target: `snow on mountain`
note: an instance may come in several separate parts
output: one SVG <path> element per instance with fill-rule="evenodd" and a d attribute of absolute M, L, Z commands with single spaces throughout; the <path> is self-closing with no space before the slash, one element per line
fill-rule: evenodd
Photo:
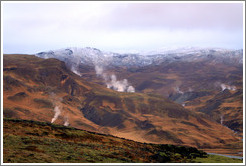
<path fill-rule="evenodd" d="M 235 51 L 233 50 L 225 49 L 221 48 L 211 47 L 206 48 L 200 47 L 180 47 L 174 46 L 172 47 L 163 47 L 157 50 L 152 51 L 148 52 L 143 52 L 139 54 L 144 55 L 148 55 L 165 54 L 191 54 L 203 52 L 203 53 L 210 52 L 208 51 L 213 50 L 222 52 Z"/>
<path fill-rule="evenodd" d="M 87 48 L 78 48 L 72 47 L 74 48 L 59 49 L 59 50 L 44 52 L 37 53 L 36 56 L 43 58 L 56 58 L 65 62 L 70 61 L 77 64 L 80 63 L 86 63 L 84 64 L 94 65 L 100 63 L 107 63 L 113 55 L 115 53 L 109 53 L 103 52 L 95 48 L 85 47 Z"/>
<path fill-rule="evenodd" d="M 98 49 L 89 47 L 83 48 L 69 48 L 51 51 L 37 53 L 36 56 L 43 58 L 56 58 L 60 60 L 65 61 L 68 66 L 72 66 L 75 68 L 80 64 L 85 64 L 95 66 L 124 66 L 128 67 L 135 66 L 144 66 L 153 64 L 157 65 L 164 62 L 169 63 L 176 61 L 205 61 L 203 60 L 210 61 L 213 63 L 243 64 L 243 50 L 231 50 L 215 48 L 198 48 L 192 47 L 184 48 L 180 48 L 172 50 L 163 50 L 155 52 L 142 54 L 121 54 L 109 52 L 105 52 Z"/>

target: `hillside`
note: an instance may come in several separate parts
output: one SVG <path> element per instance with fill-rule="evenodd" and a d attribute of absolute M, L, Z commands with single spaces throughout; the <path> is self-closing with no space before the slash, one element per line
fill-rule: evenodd
<path fill-rule="evenodd" d="M 219 123 L 223 116 L 224 125 L 237 132 L 242 136 L 243 124 L 243 105 L 242 101 L 243 91 L 243 64 L 242 62 L 243 54 L 242 50 L 205 49 L 177 51 L 158 53 L 151 55 L 127 54 L 120 54 L 103 52 L 97 49 L 89 48 L 82 48 L 80 49 L 69 49 L 38 53 L 37 56 L 44 58 L 52 57 L 62 60 L 66 63 L 67 67 L 72 69 L 76 73 L 80 75 L 87 80 L 104 86 L 108 86 L 105 76 L 116 75 L 119 80 L 127 79 L 129 83 L 133 86 L 136 92 L 160 94 L 182 105 L 186 108 L 198 112 L 203 112 Z M 215 107 L 211 109 L 211 100 L 217 98 L 218 94 L 221 96 Z M 229 97 L 220 93 L 226 89 L 233 95 Z M 99 75 L 96 67 L 100 66 L 102 71 Z"/>
<path fill-rule="evenodd" d="M 216 156 L 208 155 L 204 152 L 192 147 L 187 147 L 164 144 L 150 144 L 137 142 L 108 135 L 104 135 L 81 130 L 75 128 L 62 126 L 48 123 L 33 121 L 10 119 L 4 119 L 3 134 L 3 162 L 6 163 L 130 163 L 146 163 L 144 162 L 153 163 L 161 163 L 168 162 L 166 163 L 208 162 L 223 162 L 230 163 L 242 162 L 242 160 L 226 158 Z"/>
<path fill-rule="evenodd" d="M 3 82 L 4 86 L 3 105 L 3 114 L 5 118 L 13 118 L 51 122 L 62 125 L 74 127 L 100 133 L 109 134 L 141 142 L 182 145 L 192 146 L 202 149 L 233 149 L 233 151 L 242 151 L 242 146 L 241 142 L 234 132 L 217 122 L 202 113 L 191 111 L 186 109 L 179 104 L 175 103 L 160 95 L 152 94 L 134 93 L 118 92 L 97 84 L 87 81 L 85 77 L 81 77 L 68 70 L 64 62 L 54 59 L 42 59 L 32 55 L 4 55 L 3 59 L 4 63 L 4 71 Z"/>

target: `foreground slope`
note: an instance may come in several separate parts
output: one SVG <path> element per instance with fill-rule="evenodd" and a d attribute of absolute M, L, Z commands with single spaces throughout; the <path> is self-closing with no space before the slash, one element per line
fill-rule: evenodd
<path fill-rule="evenodd" d="M 243 161 L 241 160 L 217 157 L 209 155 L 202 151 L 197 150 L 196 148 L 161 144 L 150 144 L 135 142 L 133 141 L 107 135 L 98 134 L 70 127 L 61 126 L 48 123 L 33 121 L 10 119 L 4 119 L 3 152 L 3 162 L 6 163 L 87 163 L 91 162 L 108 163 L 112 162 L 115 163 L 123 163 L 128 162 L 132 163 L 137 162 L 166 162 L 170 163 L 177 162 L 222 162 L 226 163 L 231 162 L 235 163 Z"/>
<path fill-rule="evenodd" d="M 157 95 L 149 94 L 117 92 L 99 85 L 87 82 L 83 77 L 80 77 L 67 69 L 65 63 L 55 59 L 43 59 L 30 55 L 4 55 L 4 75 L 3 79 L 4 87 L 4 106 L 4 117 L 11 118 L 28 119 L 67 125 L 74 127 L 91 131 L 114 135 L 142 142 L 161 143 L 167 143 L 181 145 L 187 145 L 200 148 L 213 149 L 227 148 L 237 150 L 242 149 L 240 141 L 231 130 L 215 121 L 212 121 L 204 115 L 184 109 L 181 105 L 175 103 L 161 96 Z"/>

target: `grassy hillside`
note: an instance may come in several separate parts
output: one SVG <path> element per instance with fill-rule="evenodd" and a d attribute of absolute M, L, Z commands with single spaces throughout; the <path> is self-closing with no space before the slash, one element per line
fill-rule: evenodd
<path fill-rule="evenodd" d="M 4 124 L 3 129 L 3 162 L 6 163 L 133 163 L 154 162 L 169 162 L 167 163 L 179 162 L 183 163 L 190 162 L 230 162 L 234 163 L 243 161 L 241 160 L 232 159 L 208 155 L 204 152 L 192 147 L 177 146 L 165 144 L 156 144 L 142 143 L 107 135 L 99 134 L 79 129 L 41 122 L 24 120 L 10 119 L 5 118 L 3 124 Z"/>

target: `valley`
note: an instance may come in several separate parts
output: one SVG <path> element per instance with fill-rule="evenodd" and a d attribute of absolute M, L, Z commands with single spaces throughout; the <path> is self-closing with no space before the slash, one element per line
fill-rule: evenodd
<path fill-rule="evenodd" d="M 242 136 L 243 120 L 243 75 L 242 50 L 235 51 L 219 49 L 193 49 L 164 52 L 157 52 L 152 55 L 126 54 L 121 55 L 114 53 L 103 52 L 97 49 L 87 47 L 83 49 L 77 49 L 71 48 L 69 49 L 38 53 L 37 56 L 45 58 L 51 57 L 63 60 L 67 66 L 80 75 L 87 80 L 104 86 L 108 84 L 110 78 L 104 78 L 112 75 L 116 75 L 119 81 L 125 79 L 133 86 L 135 91 L 148 94 L 149 93 L 159 94 L 172 100 L 182 105 L 186 108 L 198 112 L 203 112 L 219 123 L 223 120 L 223 124 L 238 133 Z M 68 55 L 72 59 L 65 59 Z M 100 66 L 100 72 L 96 69 Z"/>
<path fill-rule="evenodd" d="M 72 50 L 67 49 L 63 52 L 43 52 L 36 55 L 7 54 L 3 56 L 4 65 L 3 86 L 3 112 L 4 118 L 31 120 L 73 127 L 88 131 L 120 137 L 143 143 L 160 144 L 170 144 L 178 146 L 189 146 L 210 152 L 215 153 L 219 150 L 221 154 L 228 154 L 233 149 L 234 153 L 242 152 L 243 118 L 243 71 L 240 51 L 234 52 L 222 51 L 222 55 L 232 55 L 225 60 L 218 59 L 219 51 L 195 52 L 177 56 L 173 60 L 171 55 L 159 55 L 152 59 L 145 58 L 136 65 L 139 56 L 133 55 L 106 54 L 97 49 L 85 48 L 81 57 Z M 111 78 L 115 74 L 115 81 Z M 137 60 L 132 62 L 132 57 Z M 95 66 L 99 67 L 95 71 Z M 131 91 L 127 91 L 131 87 Z"/>

